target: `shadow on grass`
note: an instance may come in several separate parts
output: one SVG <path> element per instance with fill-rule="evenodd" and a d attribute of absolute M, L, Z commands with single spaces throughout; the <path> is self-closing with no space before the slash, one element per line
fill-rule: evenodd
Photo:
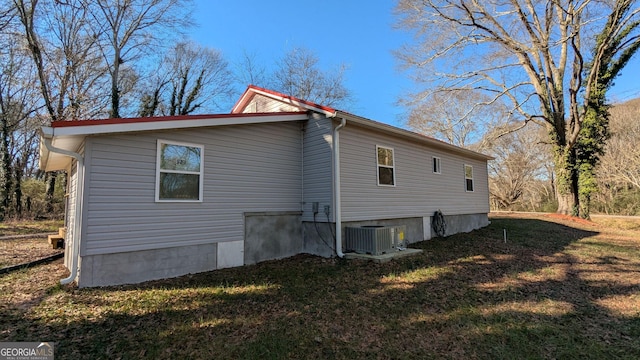
<path fill-rule="evenodd" d="M 132 286 L 95 289 L 53 288 L 44 300 L 30 311 L 9 311 L 0 323 L 14 325 L 1 334 L 3 340 L 56 341 L 56 354 L 63 358 L 200 358 L 204 359 L 363 358 L 487 358 L 496 359 L 527 358 L 636 358 L 640 356 L 640 305 L 639 280 L 629 279 L 627 274 L 640 271 L 639 242 L 623 249 L 591 245 L 596 232 L 533 219 L 494 218 L 490 227 L 467 234 L 435 239 L 412 245 L 425 250 L 420 256 L 379 264 L 304 256 Z M 507 243 L 503 238 L 503 229 L 507 229 Z"/>

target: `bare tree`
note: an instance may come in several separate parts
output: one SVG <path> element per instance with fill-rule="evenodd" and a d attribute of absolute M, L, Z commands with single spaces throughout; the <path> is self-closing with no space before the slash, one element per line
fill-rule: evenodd
<path fill-rule="evenodd" d="M 125 95 L 133 93 L 139 77 L 137 65 L 143 65 L 132 60 L 140 60 L 164 40 L 178 35 L 189 23 L 190 0 L 102 0 L 91 2 L 84 0 L 12 0 L 0 5 L 0 25 L 2 40 L 15 43 L 18 48 L 23 46 L 31 63 L 35 78 L 26 83 L 25 89 L 37 89 L 39 96 L 35 108 L 39 110 L 14 126 L 6 126 L 2 143 L 4 149 L 10 152 L 15 165 L 20 167 L 20 171 L 13 172 L 17 179 L 13 185 L 19 185 L 20 177 L 33 171 L 28 169 L 34 161 L 33 150 L 36 146 L 37 122 L 41 125 L 60 120 L 105 117 L 109 108 L 112 116 L 119 116 L 122 108 L 131 108 L 134 98 Z M 56 178 L 55 174 L 48 174 L 47 195 L 50 210 Z M 16 201 L 20 196 L 20 188 L 16 188 Z"/>
<path fill-rule="evenodd" d="M 158 69 L 153 76 L 152 85 L 146 87 L 150 90 L 143 93 L 139 116 L 168 115 L 186 115 L 196 112 L 209 112 L 221 109 L 224 105 L 228 105 L 234 93 L 233 84 L 234 79 L 227 62 L 219 51 L 187 42 L 181 42 L 176 45 L 162 60 Z"/>
<path fill-rule="evenodd" d="M 36 73 L 36 87 L 39 91 L 40 99 L 45 115 L 41 116 L 45 123 L 64 120 L 72 116 L 90 115 L 101 112 L 100 95 L 93 95 L 100 92 L 99 81 L 104 74 L 104 67 L 98 64 L 99 57 L 95 51 L 96 35 L 88 29 L 88 14 L 83 0 L 69 0 L 65 2 L 29 0 L 12 0 L 12 8 L 19 21 L 19 37 L 13 39 L 19 43 L 25 42 Z M 48 175 L 47 190 L 48 211 L 52 209 L 53 193 L 55 186 L 56 175 L 53 173 Z"/>
<path fill-rule="evenodd" d="M 29 176 L 34 173 L 35 161 L 38 149 L 37 144 L 37 130 L 40 123 L 37 119 L 39 111 L 42 107 L 42 103 L 38 88 L 35 67 L 20 35 L 19 18 L 14 4 L 5 3 L 0 10 L 0 64 L 0 151 L 1 155 L 0 178 L 0 216 L 5 217 L 12 215 L 20 216 L 22 211 L 22 182 L 25 175 Z"/>
<path fill-rule="evenodd" d="M 274 85 L 277 90 L 292 96 L 327 106 L 344 106 L 351 100 L 351 94 L 348 89 L 344 86 L 344 77 L 346 69 L 346 65 L 341 65 L 336 69 L 329 71 L 323 71 L 319 66 L 319 59 L 312 51 L 302 48 L 294 48 L 282 57 L 278 63 L 277 68 L 273 76 Z"/>
<path fill-rule="evenodd" d="M 615 190 L 621 188 L 633 188 L 637 191 L 640 191 L 640 147 L 636 145 L 640 142 L 640 99 L 636 99 L 622 104 L 618 104 L 612 107 L 611 112 L 611 131 L 612 135 L 606 146 L 606 152 L 601 161 L 597 169 L 599 181 L 603 184 L 602 188 L 607 188 Z"/>
<path fill-rule="evenodd" d="M 43 24 L 42 28 L 43 48 L 48 60 L 47 69 L 49 73 L 49 82 L 56 87 L 52 91 L 58 94 L 56 101 L 56 111 L 59 120 L 94 118 L 98 116 L 104 116 L 108 105 L 108 84 L 107 69 L 102 60 L 98 47 L 98 40 L 91 28 L 91 18 L 87 8 L 82 0 L 46 3 L 40 20 Z"/>
<path fill-rule="evenodd" d="M 502 117 L 501 114 L 506 114 L 505 109 L 500 109 L 498 105 L 491 107 L 478 107 L 478 103 L 489 101 L 488 95 L 478 92 L 456 91 L 432 93 L 428 99 L 414 100 L 412 104 L 408 117 L 407 125 L 415 131 L 463 147 L 468 147 L 472 144 L 478 146 L 483 135 L 493 130 L 500 122 L 504 122 L 508 116 Z"/>
<path fill-rule="evenodd" d="M 558 213 L 577 214 L 579 210 L 577 158 L 576 145 L 585 132 L 581 132 L 585 118 L 585 108 L 589 108 L 594 96 L 601 96 L 610 83 L 608 79 L 615 77 L 638 48 L 640 41 L 638 30 L 640 14 L 634 0 L 618 0 L 608 3 L 585 0 L 546 1 L 514 0 L 508 2 L 464 0 L 460 1 L 400 0 L 397 8 L 402 26 L 414 30 L 420 42 L 418 46 L 405 48 L 399 52 L 399 57 L 414 74 L 416 78 L 431 84 L 425 94 L 444 91 L 482 91 L 491 95 L 491 100 L 477 105 L 499 102 L 509 104 L 510 112 L 520 118 L 523 127 L 527 122 L 536 122 L 547 127 L 555 165 L 556 194 L 558 201 Z"/>
<path fill-rule="evenodd" d="M 161 48 L 163 40 L 174 37 L 179 34 L 190 25 L 190 0 L 95 0 L 89 10 L 93 17 L 94 33 L 99 38 L 100 49 L 111 78 L 111 104 L 110 117 L 117 118 L 121 116 L 121 97 L 126 94 L 127 89 L 122 79 L 132 79 L 133 77 L 124 77 L 122 73 L 123 67 L 130 71 L 135 71 L 132 66 L 133 62 L 153 49 Z"/>
<path fill-rule="evenodd" d="M 531 125 L 517 132 L 513 132 L 487 141 L 487 152 L 496 158 L 489 163 L 489 188 L 491 201 L 496 209 L 514 209 L 514 205 L 520 205 L 520 209 L 527 208 L 533 208 L 537 205 L 535 199 L 540 202 L 544 197 L 536 193 L 547 189 L 539 186 L 548 176 L 545 165 L 552 160 L 547 157 L 548 152 L 547 145 L 542 142 L 544 135 L 544 129 L 535 125 Z M 491 138 L 491 133 L 486 136 Z"/>
<path fill-rule="evenodd" d="M 103 112 L 105 108 L 104 99 L 106 93 L 103 91 L 106 71 L 97 48 L 98 43 L 95 34 L 89 26 L 91 22 L 83 0 L 70 0 L 63 2 L 30 0 L 32 1 L 14 0 L 14 8 L 18 14 L 21 25 L 20 37 L 14 40 L 19 42 L 26 41 L 28 48 L 28 54 L 32 58 L 37 76 L 37 84 L 49 122 L 73 118 L 92 117 Z"/>
<path fill-rule="evenodd" d="M 43 46 L 36 23 L 39 19 L 36 15 L 36 11 L 39 10 L 38 5 L 38 0 L 25 1 L 21 0 L 14 0 L 14 9 L 18 14 L 23 30 L 23 35 L 26 41 L 29 51 L 30 56 L 32 57 L 37 74 L 40 91 L 46 112 L 50 117 L 50 121 L 55 121 L 62 116 L 56 111 L 54 103 L 55 102 L 54 93 L 51 88 Z M 66 87 L 60 87 L 60 98 L 64 98 L 62 95 Z"/>
<path fill-rule="evenodd" d="M 255 53 L 249 53 L 244 51 L 240 60 L 235 65 L 236 80 L 243 88 L 249 85 L 255 85 L 267 88 L 271 87 L 271 80 L 265 66 L 264 66 L 259 62 Z"/>
<path fill-rule="evenodd" d="M 4 217 L 8 214 L 11 201 L 12 189 L 20 184 L 21 178 L 14 178 L 14 169 L 18 169 L 14 163 L 19 156 L 27 156 L 35 151 L 32 147 L 17 149 L 13 141 L 16 131 L 25 121 L 37 111 L 37 95 L 31 85 L 32 77 L 32 68 L 28 62 L 28 58 L 22 57 L 14 43 L 9 43 L 0 53 L 0 103 L 0 145 L 1 163 L 0 170 L 1 174 L 0 181 L 0 216 Z M 35 132 L 30 135 L 35 138 Z M 23 150 L 19 152 L 15 150 Z"/>

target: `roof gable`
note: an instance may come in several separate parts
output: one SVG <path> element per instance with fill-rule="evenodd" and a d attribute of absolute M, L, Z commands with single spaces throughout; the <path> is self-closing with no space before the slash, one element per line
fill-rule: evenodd
<path fill-rule="evenodd" d="M 243 113 L 264 112 L 297 111 L 312 111 L 322 113 L 330 118 L 336 115 L 336 109 L 311 102 L 271 90 L 258 87 L 250 84 L 246 90 L 232 109 L 231 114 Z"/>

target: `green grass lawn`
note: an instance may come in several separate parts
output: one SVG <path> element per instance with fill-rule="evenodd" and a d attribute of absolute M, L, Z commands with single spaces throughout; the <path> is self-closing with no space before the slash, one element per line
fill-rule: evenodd
<path fill-rule="evenodd" d="M 60 261 L 0 277 L 0 341 L 56 341 L 56 359 L 376 359 L 640 359 L 640 231 L 609 227 L 605 225 L 542 215 L 498 215 L 494 216 L 490 227 L 473 232 L 412 245 L 425 251 L 420 255 L 380 264 L 305 256 L 130 286 L 88 289 L 56 285 L 67 273 Z M 502 236 L 505 228 L 508 236 L 506 244 Z"/>

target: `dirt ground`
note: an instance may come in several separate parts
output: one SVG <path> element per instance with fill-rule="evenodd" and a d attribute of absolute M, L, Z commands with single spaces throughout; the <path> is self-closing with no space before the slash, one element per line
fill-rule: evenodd
<path fill-rule="evenodd" d="M 63 252 L 63 249 L 52 249 L 52 246 L 48 242 L 46 237 L 37 237 L 35 238 L 29 238 L 6 240 L 0 240 L 0 268 L 3 268 L 20 264 L 26 263 L 53 255 Z"/>

